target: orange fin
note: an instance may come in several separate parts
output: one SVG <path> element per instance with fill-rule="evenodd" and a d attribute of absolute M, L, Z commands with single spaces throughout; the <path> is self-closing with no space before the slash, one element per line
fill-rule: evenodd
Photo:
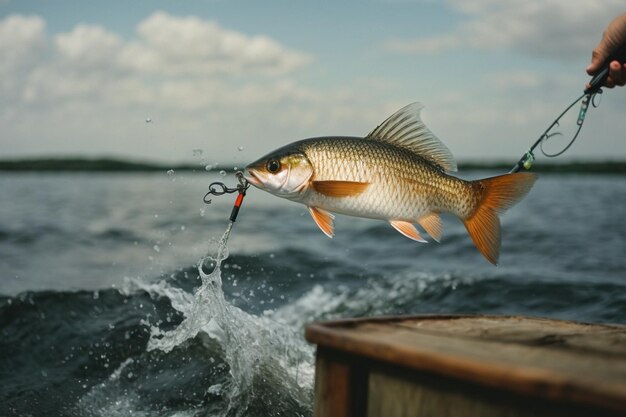
<path fill-rule="evenodd" d="M 500 221 L 498 215 L 515 204 L 527 194 L 536 180 L 536 176 L 531 173 L 514 173 L 472 182 L 482 191 L 482 199 L 472 214 L 463 221 L 474 243 L 478 249 L 488 261 L 497 266 L 501 243 Z"/>
<path fill-rule="evenodd" d="M 310 212 L 314 220 L 318 226 L 323 232 L 326 235 L 330 238 L 333 238 L 334 234 L 334 230 L 333 221 L 335 217 L 332 213 L 322 209 L 314 207 L 309 207 Z"/>
<path fill-rule="evenodd" d="M 390 220 L 389 222 L 395 229 L 406 237 L 413 240 L 424 243 L 427 243 L 427 241 L 423 239 L 414 225 L 410 223 L 405 221 L 395 220 Z"/>
<path fill-rule="evenodd" d="M 346 197 L 360 195 L 369 185 L 369 183 L 362 182 L 342 181 L 313 181 L 312 184 L 313 188 L 318 192 L 329 197 Z"/>
<path fill-rule="evenodd" d="M 418 222 L 435 241 L 439 242 L 441 238 L 443 231 L 443 224 L 439 215 L 435 212 L 431 212 L 419 218 Z"/>

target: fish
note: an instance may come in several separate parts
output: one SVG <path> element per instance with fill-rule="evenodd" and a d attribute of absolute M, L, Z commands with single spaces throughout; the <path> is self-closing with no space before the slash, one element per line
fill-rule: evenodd
<path fill-rule="evenodd" d="M 535 174 L 527 172 L 510 173 L 483 179 L 469 181 L 450 175 L 458 169 L 451 151 L 422 123 L 420 114 L 423 107 L 420 103 L 411 103 L 393 114 L 364 137 L 340 136 L 318 137 L 295 141 L 271 152 L 245 167 L 244 177 L 250 184 L 273 195 L 306 205 L 317 226 L 331 239 L 334 235 L 334 214 L 338 214 L 386 221 L 402 235 L 417 242 L 427 242 L 415 225 L 420 225 L 433 240 L 440 242 L 443 232 L 442 213 L 450 213 L 461 220 L 479 252 L 492 264 L 497 265 L 501 246 L 501 232 L 500 215 L 518 202 L 529 192 L 536 180 Z"/>

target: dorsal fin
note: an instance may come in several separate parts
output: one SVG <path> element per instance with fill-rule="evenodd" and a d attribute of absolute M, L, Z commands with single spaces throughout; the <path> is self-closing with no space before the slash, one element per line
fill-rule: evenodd
<path fill-rule="evenodd" d="M 396 112 L 368 134 L 365 139 L 378 140 L 388 142 L 407 149 L 419 155 L 429 161 L 439 166 L 446 171 L 456 171 L 457 167 L 453 156 L 449 149 L 427 128 L 421 120 L 420 116 L 420 112 L 423 107 L 420 103 L 411 103 Z"/>

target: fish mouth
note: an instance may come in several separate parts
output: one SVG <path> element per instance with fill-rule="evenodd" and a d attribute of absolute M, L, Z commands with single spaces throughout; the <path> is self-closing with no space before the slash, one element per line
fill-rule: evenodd
<path fill-rule="evenodd" d="M 255 173 L 253 169 L 249 168 L 247 168 L 245 172 L 244 177 L 249 183 L 259 188 L 263 187 L 262 186 L 262 183 L 258 176 Z"/>

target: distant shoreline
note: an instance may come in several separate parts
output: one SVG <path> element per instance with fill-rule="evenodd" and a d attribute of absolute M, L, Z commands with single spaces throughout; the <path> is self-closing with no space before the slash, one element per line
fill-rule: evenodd
<path fill-rule="evenodd" d="M 219 165 L 208 170 L 199 164 L 170 164 L 150 162 L 141 162 L 111 158 L 34 158 L 30 159 L 22 159 L 0 160 L 0 171 L 17 173 L 22 172 L 155 172 L 172 170 L 177 171 L 196 172 L 216 171 L 224 170 L 230 173 L 235 167 L 231 165 Z M 553 163 L 539 160 L 533 165 L 532 170 L 536 172 L 626 174 L 626 161 L 573 161 L 562 163 Z M 459 163 L 459 171 L 492 170 L 509 171 L 516 162 L 477 162 L 468 161 Z"/>

